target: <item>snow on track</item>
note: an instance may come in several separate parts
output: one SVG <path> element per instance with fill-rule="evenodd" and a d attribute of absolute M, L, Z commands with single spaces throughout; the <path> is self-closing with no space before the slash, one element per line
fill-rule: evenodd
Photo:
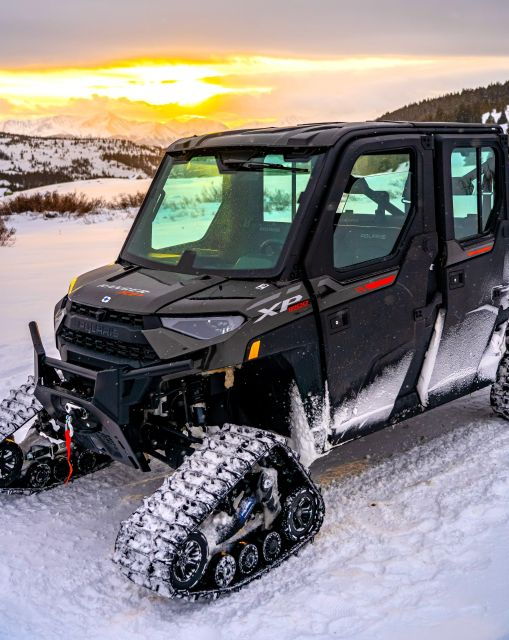
<path fill-rule="evenodd" d="M 129 516 L 142 500 L 161 484 L 165 472 L 161 465 L 152 474 L 142 474 L 117 464 L 71 485 L 30 497 L 0 497 L 0 640 L 106 640 L 165 639 L 206 640 L 292 640 L 342 638 L 360 640 L 503 640 L 509 633 L 509 424 L 490 414 L 488 395 L 484 391 L 384 432 L 384 440 L 392 439 L 394 455 L 360 459 L 344 466 L 351 474 L 322 473 L 327 513 L 321 533 L 298 556 L 239 593 L 215 602 L 192 604 L 165 600 L 125 580 L 110 560 L 119 522 Z M 32 366 L 24 326 L 31 317 L 41 320 L 45 335 L 50 338 L 52 305 L 65 291 L 68 279 L 84 269 L 109 261 L 115 254 L 129 221 L 111 220 L 92 225 L 74 222 L 57 227 L 55 221 L 20 222 L 16 246 L 0 250 L 0 296 L 3 302 L 0 330 L 0 384 L 24 378 Z M 421 445 L 402 448 L 400 435 L 411 432 L 426 439 Z M 52 242 L 59 229 L 67 241 Z M 339 457 L 357 449 L 348 444 Z"/>

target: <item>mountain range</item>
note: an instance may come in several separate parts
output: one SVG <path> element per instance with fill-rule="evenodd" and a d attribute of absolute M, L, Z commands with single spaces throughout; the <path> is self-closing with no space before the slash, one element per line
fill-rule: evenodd
<path fill-rule="evenodd" d="M 117 116 L 109 112 L 103 114 L 82 116 L 68 115 L 61 115 L 30 119 L 12 119 L 0 121 L 0 132 L 35 137 L 111 138 L 129 140 L 138 144 L 165 147 L 176 139 L 192 135 L 227 130 L 226 126 L 221 122 L 205 118 L 197 117 L 182 121 L 173 120 L 169 123 L 131 121 Z"/>

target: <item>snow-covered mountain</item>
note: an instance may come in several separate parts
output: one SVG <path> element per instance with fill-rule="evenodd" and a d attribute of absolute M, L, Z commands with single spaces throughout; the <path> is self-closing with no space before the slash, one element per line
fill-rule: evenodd
<path fill-rule="evenodd" d="M 72 115 L 62 115 L 32 119 L 13 119 L 0 121 L 0 132 L 31 136 L 48 137 L 107 138 L 125 139 L 141 144 L 165 147 L 174 140 L 183 137 L 215 131 L 222 131 L 227 128 L 223 123 L 205 118 L 192 118 L 185 121 L 174 120 L 169 123 L 147 122 L 141 122 L 125 119 L 108 112 L 102 114 L 78 116 Z"/>
<path fill-rule="evenodd" d="M 63 182 L 101 178 L 123 178 L 140 179 L 152 177 L 160 161 L 163 152 L 160 147 L 138 145 L 130 141 L 111 138 L 83 138 L 37 137 L 0 133 L 0 197 L 5 192 L 23 190 Z"/>

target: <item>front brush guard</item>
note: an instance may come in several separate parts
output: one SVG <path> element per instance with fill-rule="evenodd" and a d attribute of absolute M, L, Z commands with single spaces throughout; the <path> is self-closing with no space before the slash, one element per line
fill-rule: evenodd
<path fill-rule="evenodd" d="M 97 371 L 47 356 L 41 339 L 39 330 L 36 322 L 30 322 L 29 327 L 35 353 L 35 395 L 51 418 L 63 424 L 66 414 L 65 404 L 77 405 L 89 415 L 87 420 L 80 421 L 75 426 L 77 439 L 86 438 L 88 448 L 92 448 L 100 453 L 106 453 L 114 459 L 144 471 L 150 470 L 143 453 L 134 451 L 124 431 L 129 428 L 131 408 L 141 402 L 153 378 L 165 376 L 170 378 L 193 370 L 193 362 L 188 360 L 134 369 L 110 369 Z M 88 385 L 93 389 L 92 394 L 85 397 L 74 390 L 64 387 L 70 376 L 87 381 Z"/>

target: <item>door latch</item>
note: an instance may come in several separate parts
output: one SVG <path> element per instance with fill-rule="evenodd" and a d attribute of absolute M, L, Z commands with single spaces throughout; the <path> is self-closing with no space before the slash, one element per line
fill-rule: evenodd
<path fill-rule="evenodd" d="M 349 313 L 348 309 L 343 309 L 328 316 L 329 332 L 334 333 L 347 329 L 350 325 L 350 320 Z"/>
<path fill-rule="evenodd" d="M 461 271 L 455 271 L 450 273 L 448 281 L 449 285 L 449 289 L 455 289 L 459 288 L 464 287 L 465 283 L 465 273 L 462 269 Z"/>

